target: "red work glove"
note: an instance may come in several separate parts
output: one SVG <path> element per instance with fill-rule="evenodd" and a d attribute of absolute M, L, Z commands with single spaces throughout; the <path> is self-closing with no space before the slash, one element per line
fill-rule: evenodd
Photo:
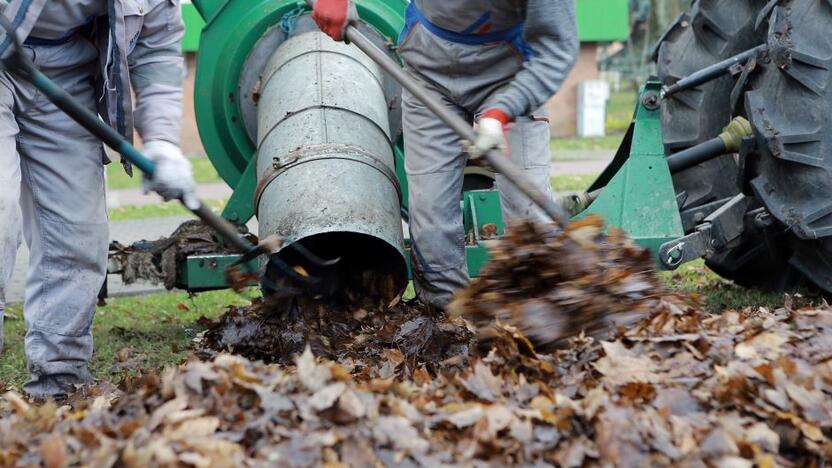
<path fill-rule="evenodd" d="M 491 108 L 484 111 L 479 119 L 477 131 L 477 138 L 470 147 L 468 152 L 471 158 L 475 159 L 481 157 L 489 151 L 496 148 L 508 155 L 508 144 L 505 135 L 505 128 L 509 124 L 510 120 L 507 114 L 501 110 L 496 108 Z"/>
<path fill-rule="evenodd" d="M 359 18 L 353 0 L 317 0 L 314 5 L 312 17 L 318 26 L 320 30 L 335 40 L 340 41 L 344 39 L 344 32 L 347 25 L 356 22 Z"/>

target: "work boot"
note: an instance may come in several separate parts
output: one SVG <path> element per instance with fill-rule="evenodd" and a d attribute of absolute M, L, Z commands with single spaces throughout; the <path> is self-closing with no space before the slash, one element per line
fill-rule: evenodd
<path fill-rule="evenodd" d="M 32 405 L 41 406 L 49 402 L 53 402 L 57 407 L 63 406 L 69 402 L 69 398 L 67 394 L 58 394 L 46 397 L 37 397 L 27 394 L 27 398 Z"/>
<path fill-rule="evenodd" d="M 71 375 L 59 374 L 57 375 L 37 376 L 33 375 L 31 379 L 24 385 L 24 390 L 33 400 L 42 402 L 51 399 L 56 401 L 61 400 L 66 400 L 67 396 L 76 391 L 76 389 L 86 383 L 78 381 L 77 377 Z"/>

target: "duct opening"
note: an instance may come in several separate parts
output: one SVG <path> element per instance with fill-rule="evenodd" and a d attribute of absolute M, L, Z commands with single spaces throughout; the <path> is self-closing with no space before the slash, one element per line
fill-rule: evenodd
<path fill-rule="evenodd" d="M 323 259 L 340 259 L 335 266 L 327 267 L 318 267 L 311 265 L 294 249 L 285 247 L 275 255 L 291 266 L 301 265 L 306 275 L 319 280 L 313 289 L 318 293 L 327 297 L 331 300 L 354 304 L 358 302 L 387 305 L 405 289 L 407 282 L 407 266 L 400 251 L 385 241 L 370 235 L 352 232 L 330 232 L 312 235 L 298 241 L 307 249 Z M 266 272 L 268 278 L 279 284 L 286 279 L 276 267 L 269 265 Z"/>

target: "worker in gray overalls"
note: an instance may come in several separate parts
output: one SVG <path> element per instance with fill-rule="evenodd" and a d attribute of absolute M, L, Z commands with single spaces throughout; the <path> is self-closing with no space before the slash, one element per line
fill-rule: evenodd
<path fill-rule="evenodd" d="M 31 250 L 23 309 L 26 323 L 25 351 L 31 378 L 24 388 L 33 397 L 57 397 L 90 380 L 88 365 L 93 349 L 91 328 L 97 295 L 106 275 L 108 244 L 108 223 L 105 199 L 104 163 L 108 162 L 102 143 L 36 91 L 32 85 L 4 71 L 0 73 L 0 345 L 2 349 L 2 315 L 5 285 L 9 282 L 20 231 Z M 191 165 L 179 149 L 182 106 L 183 61 L 180 46 L 184 29 L 178 0 L 11 0 L 0 4 L 35 65 L 88 109 L 95 111 L 121 134 L 132 141 L 134 127 L 144 142 L 144 153 L 157 164 L 153 179 L 144 181 L 145 190 L 155 190 L 167 199 L 181 196 L 193 205 L 194 187 Z M 0 43 L 0 55 L 7 56 L 12 42 L 4 34 Z"/>
<path fill-rule="evenodd" d="M 573 0 L 413 0 L 407 9 L 405 27 L 400 36 L 398 49 L 407 69 L 450 110 L 477 124 L 478 139 L 468 149 L 460 138 L 410 93 L 403 91 L 403 129 L 409 190 L 410 226 L 415 291 L 422 302 L 443 309 L 456 291 L 469 282 L 464 253 L 464 232 L 460 202 L 464 168 L 468 156 L 477 157 L 496 147 L 503 149 L 540 190 L 550 194 L 550 130 L 544 104 L 557 92 L 576 60 L 579 46 Z M 352 0 L 317 0 L 312 14 L 321 30 L 336 40 L 342 40 L 345 26 L 359 18 Z M 497 181 L 505 220 L 528 218 L 546 220 L 545 216 L 519 191 L 498 174 Z"/>

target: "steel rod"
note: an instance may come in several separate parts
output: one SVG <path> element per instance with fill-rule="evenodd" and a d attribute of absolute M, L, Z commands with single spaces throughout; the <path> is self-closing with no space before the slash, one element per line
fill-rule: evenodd
<path fill-rule="evenodd" d="M 731 67 L 737 64 L 745 64 L 750 59 L 765 49 L 766 45 L 763 44 L 758 46 L 700 70 L 682 78 L 672 85 L 664 86 L 662 92 L 663 98 L 667 98 L 675 94 L 698 86 L 709 81 L 716 79 L 730 72 Z"/>
<path fill-rule="evenodd" d="M 728 151 L 722 138 L 716 137 L 712 139 L 667 157 L 667 161 L 671 174 L 674 174 L 706 161 L 724 154 Z"/>

